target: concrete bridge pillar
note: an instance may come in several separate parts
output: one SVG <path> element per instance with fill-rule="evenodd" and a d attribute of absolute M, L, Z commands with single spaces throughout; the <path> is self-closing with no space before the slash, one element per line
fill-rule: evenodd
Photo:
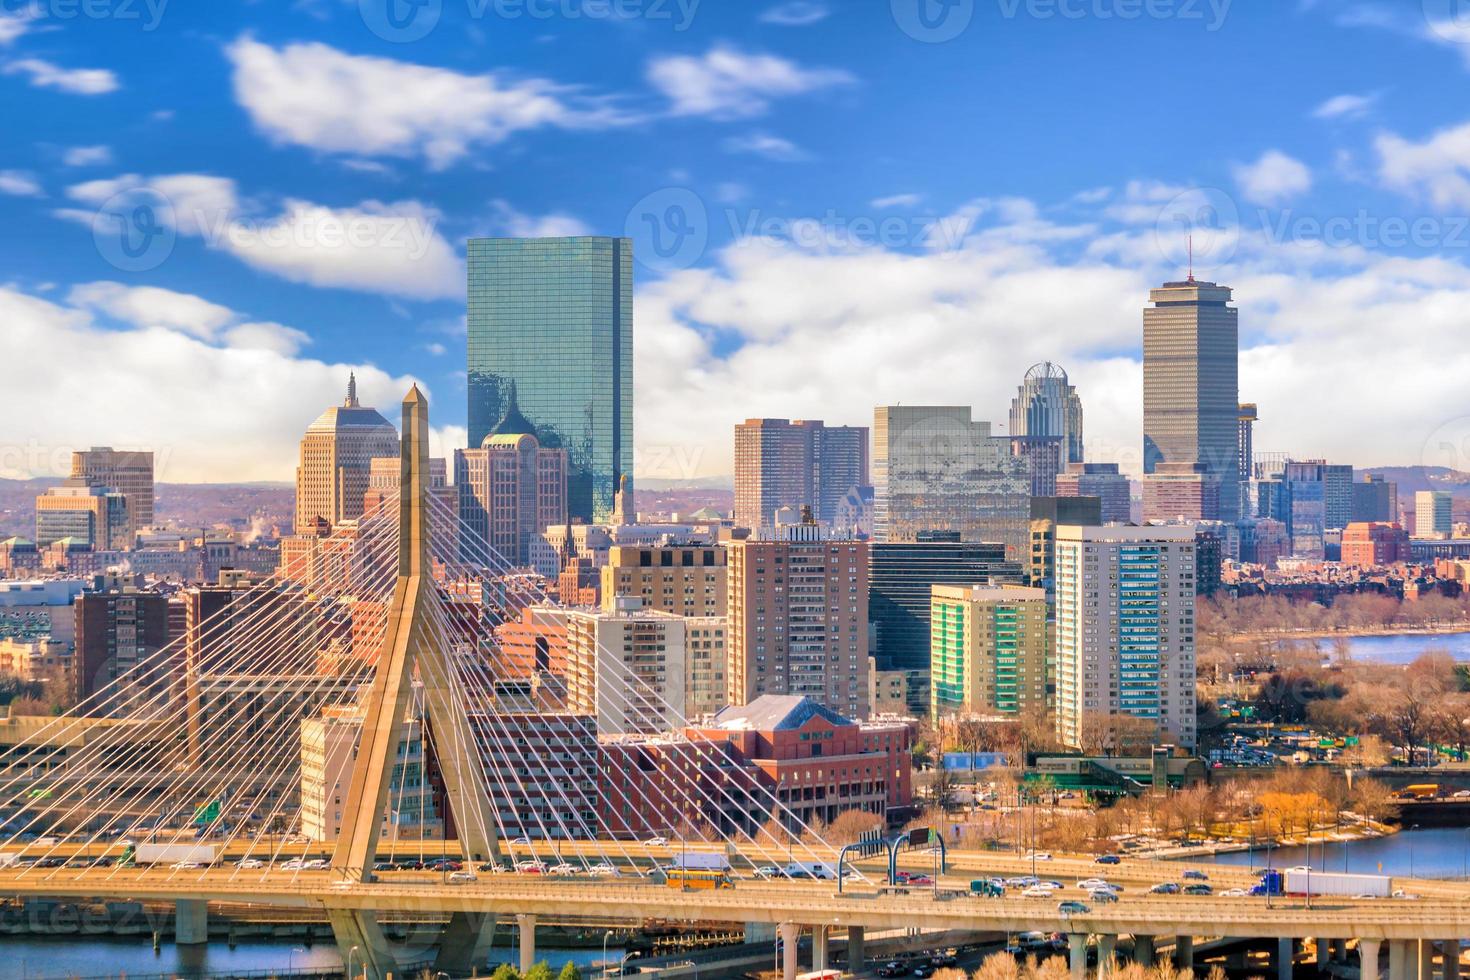
<path fill-rule="evenodd" d="M 1115 965 L 1117 935 L 1099 935 L 1098 940 L 1098 949 L 1097 972 L 1098 980 L 1107 980 L 1113 973 Z"/>
<path fill-rule="evenodd" d="M 1292 980 L 1293 972 L 1293 964 L 1295 952 L 1295 939 L 1289 938 L 1279 938 L 1275 959 L 1276 972 L 1278 980 Z"/>
<path fill-rule="evenodd" d="M 1155 940 L 1153 936 L 1134 936 L 1133 955 L 1134 961 L 1140 966 L 1147 968 L 1153 967 L 1156 953 L 1155 946 Z"/>
<path fill-rule="evenodd" d="M 1379 980 L 1380 939 L 1359 939 L 1358 947 L 1360 958 L 1360 980 Z"/>
<path fill-rule="evenodd" d="M 178 900 L 176 904 L 175 919 L 175 943 L 182 945 L 204 944 L 208 942 L 207 902 L 202 900 Z"/>
<path fill-rule="evenodd" d="M 856 973 L 862 972 L 865 956 L 864 944 L 865 938 L 864 928 L 860 926 L 850 926 L 848 930 L 847 949 L 847 963 L 849 972 Z"/>
<path fill-rule="evenodd" d="M 1068 935 L 1070 974 L 1071 980 L 1086 980 L 1087 964 L 1087 948 L 1088 934 L 1074 933 Z"/>
<path fill-rule="evenodd" d="M 812 926 L 812 971 L 822 971 L 828 969 L 829 951 L 829 937 L 828 928 L 824 925 Z"/>
<path fill-rule="evenodd" d="M 1176 942 L 1174 956 L 1174 965 L 1181 970 L 1192 970 L 1194 965 L 1194 941 L 1193 936 L 1182 936 L 1176 936 Z"/>
<path fill-rule="evenodd" d="M 1409 941 L 1404 940 L 1389 940 L 1389 980 L 1408 980 Z"/>
<path fill-rule="evenodd" d="M 1418 948 L 1417 952 L 1418 962 L 1417 980 L 1433 980 L 1433 974 L 1434 940 L 1422 939 L 1417 942 Z"/>
<path fill-rule="evenodd" d="M 1320 971 L 1325 971 L 1331 962 L 1332 956 L 1332 941 L 1321 937 L 1316 937 L 1314 941 L 1317 967 Z"/>
<path fill-rule="evenodd" d="M 1335 939 L 1331 941 L 1331 952 L 1332 960 L 1337 963 L 1345 963 L 1347 959 L 1347 939 Z"/>
<path fill-rule="evenodd" d="M 774 923 L 762 922 L 747 922 L 744 926 L 744 943 L 757 943 L 774 942 L 777 935 L 777 928 Z"/>
<path fill-rule="evenodd" d="M 528 972 L 534 964 L 536 953 L 535 936 L 536 916 L 532 914 L 517 914 L 519 953 L 519 968 L 522 975 Z"/>
<path fill-rule="evenodd" d="M 1444 980 L 1460 980 L 1461 972 L 1461 948 L 1459 939 L 1450 939 L 1442 941 L 1443 973 Z"/>
<path fill-rule="evenodd" d="M 1226 955 L 1226 966 L 1227 970 L 1245 971 L 1249 969 L 1250 951 L 1246 947 L 1237 946 Z"/>
<path fill-rule="evenodd" d="M 795 923 L 786 922 L 779 925 L 779 934 L 782 946 L 782 968 L 783 980 L 794 980 L 798 972 L 798 954 L 799 950 L 800 926 Z"/>

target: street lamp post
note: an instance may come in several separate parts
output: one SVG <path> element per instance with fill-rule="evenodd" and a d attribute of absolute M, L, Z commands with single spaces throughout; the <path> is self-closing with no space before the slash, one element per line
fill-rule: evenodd
<path fill-rule="evenodd" d="M 607 952 L 608 942 L 612 934 L 611 930 L 605 931 L 602 947 L 602 957 L 601 964 L 604 971 L 604 976 L 607 972 Z"/>
<path fill-rule="evenodd" d="M 353 956 L 359 949 L 359 945 L 354 945 L 348 950 L 346 963 L 347 969 L 347 976 L 346 980 L 353 980 L 354 976 L 352 965 Z"/>

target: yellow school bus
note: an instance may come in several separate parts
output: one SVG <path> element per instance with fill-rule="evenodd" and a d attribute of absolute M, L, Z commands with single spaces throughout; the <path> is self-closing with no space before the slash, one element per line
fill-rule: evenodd
<path fill-rule="evenodd" d="M 671 887 L 683 889 L 706 889 L 710 890 L 732 888 L 733 883 L 726 871 L 697 869 L 675 869 L 666 871 L 666 883 Z"/>

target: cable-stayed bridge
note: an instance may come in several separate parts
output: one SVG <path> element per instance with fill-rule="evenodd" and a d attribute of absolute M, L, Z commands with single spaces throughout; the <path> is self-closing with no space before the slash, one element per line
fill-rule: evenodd
<path fill-rule="evenodd" d="M 950 878 L 928 891 L 883 887 L 879 873 L 856 870 L 845 882 L 774 879 L 764 869 L 793 862 L 846 871 L 841 855 L 772 787 L 740 770 L 724 741 L 702 734 L 670 704 L 670 678 L 638 651 L 599 649 L 590 675 L 571 678 L 626 731 L 653 734 L 683 730 L 667 749 L 676 771 L 634 781 L 622 778 L 637 759 L 598 738 L 596 716 L 547 707 L 530 678 L 535 667 L 497 644 L 495 628 L 523 615 L 552 615 L 552 598 L 492 550 L 451 532 L 457 515 L 429 484 L 427 402 L 415 388 L 404 401 L 399 497 L 280 569 L 276 577 L 241 589 L 174 643 L 141 662 L 127 665 L 85 701 L 60 717 L 36 719 L 0 762 L 0 895 L 173 900 L 180 942 L 202 941 L 209 901 L 323 909 L 345 956 L 369 978 L 381 978 L 430 949 L 437 970 L 466 975 L 484 964 L 497 922 L 516 922 L 523 965 L 532 959 L 537 916 L 773 923 L 784 941 L 786 973 L 795 975 L 799 931 L 812 930 L 814 961 L 825 966 L 829 930 L 848 930 L 849 957 L 859 957 L 864 929 L 1046 930 L 1072 934 L 1074 973 L 1086 967 L 1085 937 L 1226 936 L 1363 940 L 1364 977 L 1376 976 L 1378 942 L 1388 941 L 1391 975 L 1410 961 L 1405 942 L 1470 936 L 1470 888 L 1425 885 L 1417 901 L 1319 899 L 1315 909 L 1291 901 L 1147 896 L 1141 886 L 1119 903 L 1068 912 L 1055 901 L 955 896 Z M 376 914 L 389 909 L 447 917 L 447 924 L 411 949 L 388 942 Z M 729 875 L 668 874 L 655 866 L 688 863 L 690 853 L 723 855 Z M 398 866 L 447 849 L 458 860 L 436 873 L 404 873 Z M 970 855 L 959 863 L 976 875 L 1005 861 Z M 1142 882 L 1156 870 L 1125 872 Z"/>

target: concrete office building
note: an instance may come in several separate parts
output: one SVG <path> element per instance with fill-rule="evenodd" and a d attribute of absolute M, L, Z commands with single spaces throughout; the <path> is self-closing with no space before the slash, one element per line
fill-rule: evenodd
<path fill-rule="evenodd" d="M 1070 748 L 1091 750 L 1123 736 L 1132 726 L 1152 730 L 1155 739 L 1192 749 L 1196 743 L 1195 662 L 1195 533 L 1192 527 L 1088 527 L 1063 525 L 1057 528 L 1055 667 L 1057 735 Z"/>
<path fill-rule="evenodd" d="M 734 449 L 735 481 L 734 522 L 741 527 L 756 528 L 774 525 L 777 511 L 789 507 L 799 513 L 802 507 L 810 506 L 818 523 L 835 525 L 849 491 L 869 485 L 869 431 L 867 427 L 829 426 L 819 420 L 749 419 L 735 426 Z"/>
<path fill-rule="evenodd" d="M 613 545 L 608 552 L 607 564 L 601 568 L 601 599 L 604 609 L 613 609 L 617 599 L 631 597 L 641 598 L 644 608 L 688 616 L 723 617 L 727 610 L 727 552 L 722 545 Z"/>
<path fill-rule="evenodd" d="M 1055 497 L 1098 497 L 1102 505 L 1099 520 L 1091 523 L 1128 523 L 1131 518 L 1131 492 L 1129 479 L 1120 473 L 1118 463 L 1074 463 L 1068 465 L 1062 474 L 1057 477 Z"/>
<path fill-rule="evenodd" d="M 952 715 L 1020 715 L 1047 710 L 1050 681 L 1048 676 L 1049 638 L 1047 597 L 1044 590 L 1024 586 L 934 586 L 931 597 L 931 719 Z"/>
<path fill-rule="evenodd" d="M 371 459 L 400 457 L 398 431 L 377 410 L 360 405 L 355 377 L 349 377 L 347 394 L 341 406 L 332 406 L 309 426 L 301 442 L 296 477 L 295 531 L 299 535 L 314 533 L 320 522 L 332 525 L 362 517 L 366 493 L 370 486 Z"/>
<path fill-rule="evenodd" d="M 684 617 L 642 608 L 640 599 L 623 598 L 612 611 L 580 609 L 568 610 L 565 618 L 566 638 L 566 703 L 569 713 L 596 716 L 599 734 L 656 734 L 679 730 L 687 714 L 688 673 L 687 650 L 687 623 Z"/>
<path fill-rule="evenodd" d="M 1375 474 L 1365 474 L 1362 481 L 1353 484 L 1352 522 L 1383 523 L 1394 523 L 1399 522 L 1397 484 Z"/>
<path fill-rule="evenodd" d="M 1011 404 L 1009 433 L 1013 437 L 1054 437 L 1061 441 L 1061 463 L 1081 463 L 1084 459 L 1083 426 L 1083 409 L 1075 387 L 1070 384 L 1066 371 L 1052 362 L 1041 362 L 1029 368 Z"/>
<path fill-rule="evenodd" d="M 106 447 L 95 447 L 88 450 L 72 452 L 70 478 L 83 480 L 86 485 L 116 491 L 126 498 L 130 525 L 128 536 L 130 541 L 154 523 L 155 490 L 154 483 L 154 454 L 150 451 L 121 451 Z"/>
<path fill-rule="evenodd" d="M 1221 495 L 1225 492 L 1217 474 L 1205 463 L 1172 462 L 1158 464 L 1153 471 L 1145 474 L 1142 483 L 1143 520 L 1148 521 L 1182 521 L 1219 519 Z"/>
<path fill-rule="evenodd" d="M 1103 523 L 1100 497 L 1047 497 L 1033 498 L 1030 505 L 1029 548 L 1023 571 L 1023 584 L 1044 589 L 1049 599 L 1053 597 L 1053 575 L 1055 551 L 1055 529 L 1060 524 L 1095 526 Z"/>
<path fill-rule="evenodd" d="M 1011 436 L 1012 455 L 1026 460 L 1031 496 L 1055 496 L 1057 481 L 1063 466 L 1063 439 L 1053 436 Z"/>
<path fill-rule="evenodd" d="M 624 476 L 631 477 L 634 444 L 632 242 L 627 238 L 583 237 L 524 239 L 470 239 L 467 245 L 468 416 L 469 446 L 478 446 L 507 413 L 512 393 L 543 447 L 566 450 L 568 458 L 568 509 L 572 519 L 590 523 L 608 521 Z"/>
<path fill-rule="evenodd" d="M 874 440 L 874 534 L 877 541 L 914 541 L 923 531 L 956 531 L 962 540 L 1004 543 L 1009 558 L 1017 561 L 1025 554 L 1030 492 L 1030 474 L 1026 459 L 1013 456 L 1008 437 L 992 435 L 990 423 L 973 421 L 969 407 L 883 406 L 875 409 Z"/>
<path fill-rule="evenodd" d="M 59 486 L 52 487 L 36 498 L 36 546 L 43 549 L 65 539 L 96 552 L 112 552 L 130 550 L 134 545 L 133 522 L 127 509 L 127 496 L 117 491 L 89 484 L 80 478 L 72 477 Z"/>
<path fill-rule="evenodd" d="M 1415 495 L 1415 528 L 1414 537 L 1424 539 L 1449 539 L 1453 533 L 1452 504 L 1454 500 L 1450 491 L 1417 491 Z"/>
<path fill-rule="evenodd" d="M 1232 289 L 1191 278 L 1150 291 L 1151 306 L 1144 311 L 1144 472 L 1151 475 L 1167 464 L 1202 465 L 1216 478 L 1215 511 L 1201 514 L 1203 518 L 1234 522 L 1239 516 L 1240 403 L 1238 396 L 1238 310 L 1231 306 Z"/>
<path fill-rule="evenodd" d="M 839 537 L 813 522 L 763 529 L 745 540 L 733 540 L 729 546 L 729 697 L 732 704 L 745 704 L 764 694 L 802 695 L 852 718 L 866 718 L 870 705 L 867 688 L 869 647 L 868 638 L 869 542 Z"/>
<path fill-rule="evenodd" d="M 940 585 L 970 585 L 994 580 L 1019 584 L 1022 576 L 1020 563 L 1006 559 L 1004 547 L 997 543 L 961 542 L 956 532 L 922 532 L 917 542 L 875 542 L 870 545 L 869 562 L 868 619 L 874 628 L 876 669 L 883 672 L 904 671 L 909 713 L 920 716 L 929 710 L 930 627 L 931 589 Z"/>

